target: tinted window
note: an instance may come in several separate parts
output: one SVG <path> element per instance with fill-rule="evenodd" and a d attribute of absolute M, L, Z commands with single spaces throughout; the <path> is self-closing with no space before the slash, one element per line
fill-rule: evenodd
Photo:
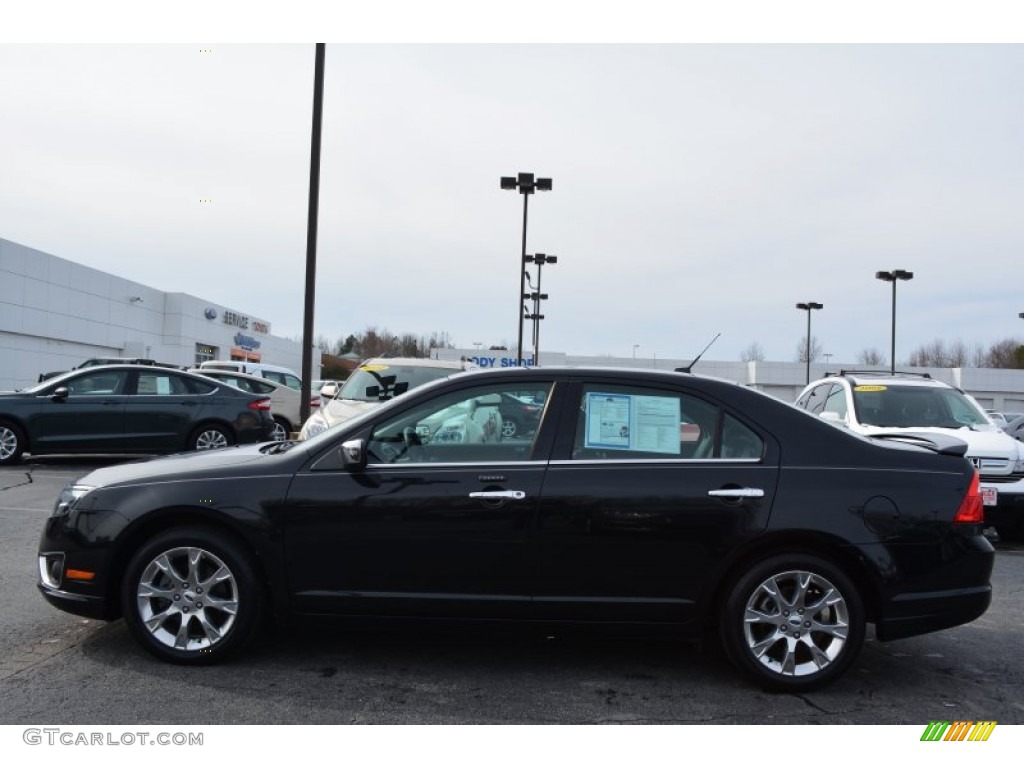
<path fill-rule="evenodd" d="M 169 373 L 139 373 L 136 389 L 137 395 L 151 395 L 167 396 L 187 394 L 191 391 L 185 381 L 180 377 Z"/>
<path fill-rule="evenodd" d="M 512 437 L 503 434 L 502 400 L 516 391 L 505 385 L 496 384 L 442 395 L 376 426 L 368 443 L 369 463 L 404 464 L 430 462 L 454 463 L 525 460 L 530 458 L 537 432 L 522 430 Z M 551 384 L 531 385 L 531 390 L 542 393 L 545 400 Z"/>
<path fill-rule="evenodd" d="M 63 384 L 69 389 L 69 394 L 73 396 L 111 394 L 122 394 L 127 376 L 127 371 L 99 371 L 70 379 Z"/>
<path fill-rule="evenodd" d="M 668 459 L 761 458 L 764 445 L 759 436 L 731 415 L 725 414 L 715 405 L 688 394 L 664 390 L 591 384 L 584 387 L 572 454 L 573 459 L 630 459 L 639 458 Z"/>

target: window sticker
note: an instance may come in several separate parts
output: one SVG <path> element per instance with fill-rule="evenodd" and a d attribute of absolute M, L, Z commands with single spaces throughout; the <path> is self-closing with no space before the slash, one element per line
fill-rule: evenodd
<path fill-rule="evenodd" d="M 874 392 L 883 391 L 887 390 L 887 386 L 883 385 L 860 385 L 853 388 L 855 392 Z"/>
<path fill-rule="evenodd" d="M 586 426 L 585 431 L 585 448 L 608 448 L 679 455 L 681 451 L 680 444 L 680 401 L 675 397 L 640 396 L 604 393 L 587 393 L 585 405 Z"/>

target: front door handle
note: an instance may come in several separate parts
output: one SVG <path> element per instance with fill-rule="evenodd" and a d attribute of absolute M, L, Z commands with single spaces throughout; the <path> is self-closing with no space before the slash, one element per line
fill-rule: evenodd
<path fill-rule="evenodd" d="M 764 497 L 764 493 L 763 489 L 757 488 L 729 488 L 727 489 L 712 490 L 708 491 L 708 496 L 714 497 L 737 498 L 760 498 Z"/>
<path fill-rule="evenodd" d="M 503 500 L 507 499 L 518 500 L 526 499 L 526 492 L 517 490 L 509 491 L 494 491 L 472 492 L 468 496 L 473 499 L 496 500 Z"/>

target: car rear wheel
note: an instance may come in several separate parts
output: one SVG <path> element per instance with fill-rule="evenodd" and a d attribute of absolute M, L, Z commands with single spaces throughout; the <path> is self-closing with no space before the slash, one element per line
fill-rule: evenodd
<path fill-rule="evenodd" d="M 193 432 L 189 440 L 189 449 L 199 451 L 208 450 L 226 447 L 234 442 L 231 433 L 224 427 L 212 424 L 202 425 Z"/>
<path fill-rule="evenodd" d="M 25 448 L 25 438 L 20 428 L 14 424 L 6 421 L 0 421 L 0 465 L 16 464 L 21 458 Z"/>
<path fill-rule="evenodd" d="M 253 568 L 235 543 L 217 532 L 201 528 L 179 528 L 155 536 L 137 552 L 127 567 L 121 595 L 123 613 L 131 633 L 145 649 L 159 658 L 177 663 L 202 664 L 215 662 L 237 651 L 253 638 L 259 626 L 263 609 L 263 600 Z"/>
<path fill-rule="evenodd" d="M 819 557 L 795 553 L 772 557 L 754 565 L 736 581 L 729 594 L 721 618 L 720 632 L 728 655 L 743 672 L 767 689 L 786 692 L 810 691 L 833 681 L 847 669 L 859 652 L 866 631 L 862 601 L 853 583 L 839 568 Z"/>
<path fill-rule="evenodd" d="M 274 441 L 279 441 L 288 440 L 291 432 L 291 425 L 286 421 L 283 418 L 275 416 L 273 429 L 271 430 L 270 439 Z"/>
<path fill-rule="evenodd" d="M 520 427 L 518 421 L 512 418 L 507 417 L 503 417 L 501 433 L 502 433 L 502 437 L 506 439 L 515 437 L 520 431 Z"/>

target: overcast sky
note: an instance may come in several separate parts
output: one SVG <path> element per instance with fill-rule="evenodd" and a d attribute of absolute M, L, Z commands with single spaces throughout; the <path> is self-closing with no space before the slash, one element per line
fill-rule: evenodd
<path fill-rule="evenodd" d="M 554 190 L 530 197 L 527 253 L 557 254 L 559 264 L 545 268 L 542 348 L 584 354 L 669 358 L 691 358 L 719 331 L 722 335 L 706 358 L 732 361 L 756 341 L 771 360 L 794 361 L 807 321 L 795 302 L 822 302 L 812 332 L 835 361 L 853 361 L 864 348 L 890 351 L 891 290 L 874 272 L 902 267 L 916 276 L 897 288 L 897 361 L 935 337 L 985 345 L 1024 332 L 1018 275 L 1024 250 L 1023 49 L 1020 45 L 878 45 L 554 44 L 376 45 L 327 45 L 315 330 L 333 339 L 375 325 L 398 333 L 444 331 L 459 345 L 515 343 L 523 197 L 499 188 L 499 177 L 523 171 L 553 178 Z M 314 46 L 197 43 L 189 45 L 0 45 L 0 236 L 165 291 L 183 291 L 269 320 L 276 335 L 295 336 L 302 328 Z"/>

